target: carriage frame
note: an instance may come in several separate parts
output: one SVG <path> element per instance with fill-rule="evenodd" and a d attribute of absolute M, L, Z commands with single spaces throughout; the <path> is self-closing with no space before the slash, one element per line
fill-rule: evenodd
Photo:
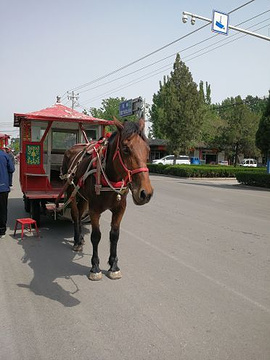
<path fill-rule="evenodd" d="M 25 210 L 31 213 L 31 217 L 40 223 L 40 216 L 43 211 L 46 211 L 46 204 L 55 202 L 63 186 L 63 182 L 60 178 L 61 168 L 64 152 L 70 147 L 76 143 L 87 143 L 91 140 L 96 140 L 105 135 L 105 131 L 106 126 L 113 125 L 113 121 L 95 118 L 82 113 L 80 113 L 57 102 L 56 104 L 51 107 L 38 111 L 24 114 L 18 113 L 14 113 L 14 126 L 20 128 L 20 168 L 19 177 L 24 203 Z"/>

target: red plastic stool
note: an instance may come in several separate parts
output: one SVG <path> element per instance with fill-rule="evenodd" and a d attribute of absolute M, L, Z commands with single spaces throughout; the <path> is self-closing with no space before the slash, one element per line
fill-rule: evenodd
<path fill-rule="evenodd" d="M 20 219 L 16 219 L 16 222 L 14 232 L 14 237 L 16 234 L 18 224 L 21 224 L 22 233 L 21 234 L 21 238 L 23 241 L 24 226 L 27 225 L 30 232 L 32 232 L 32 224 L 36 225 L 35 226 L 35 229 L 37 233 L 38 238 L 39 236 L 39 231 L 37 225 L 36 220 L 35 220 L 31 218 L 24 218 Z"/>

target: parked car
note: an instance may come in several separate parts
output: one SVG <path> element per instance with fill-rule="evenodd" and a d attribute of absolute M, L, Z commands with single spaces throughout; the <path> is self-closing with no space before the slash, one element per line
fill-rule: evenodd
<path fill-rule="evenodd" d="M 240 164 L 240 166 L 249 167 L 257 167 L 257 161 L 254 159 L 250 158 L 246 158 L 245 160 L 244 158 Z"/>
<path fill-rule="evenodd" d="M 222 160 L 223 161 L 219 161 L 218 164 L 219 165 L 228 166 L 229 165 L 228 161 Z"/>
<path fill-rule="evenodd" d="M 157 159 L 153 160 L 153 164 L 159 164 L 168 165 L 172 165 L 174 160 L 174 155 L 168 155 L 160 159 Z M 178 155 L 176 159 L 176 164 L 186 164 L 190 165 L 190 160 L 188 156 L 186 155 Z"/>

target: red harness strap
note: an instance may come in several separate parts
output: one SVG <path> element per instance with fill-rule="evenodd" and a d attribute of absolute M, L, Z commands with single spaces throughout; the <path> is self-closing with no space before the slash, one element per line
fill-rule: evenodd
<path fill-rule="evenodd" d="M 111 184 L 113 188 L 118 189 L 123 188 L 121 187 L 126 186 L 125 182 L 123 185 L 123 181 L 120 181 L 116 182 L 110 181 L 110 186 Z M 105 179 L 103 175 L 101 177 L 101 185 L 108 188 L 109 184 L 106 179 Z M 96 173 L 94 174 L 95 176 L 96 178 Z"/>
<path fill-rule="evenodd" d="M 119 144 L 120 136 L 118 136 L 116 150 L 113 156 L 113 162 L 118 157 L 121 165 L 126 174 L 125 178 L 123 180 L 116 182 L 111 181 L 106 179 L 101 172 L 101 165 L 100 161 L 101 161 L 100 157 L 104 158 L 106 157 L 107 145 L 104 146 L 104 139 L 98 141 L 93 148 L 92 154 L 92 158 L 98 158 L 93 164 L 93 168 L 98 170 L 92 175 L 94 175 L 96 180 L 95 190 L 96 189 L 97 196 L 98 194 L 99 196 L 102 186 L 107 187 L 111 187 L 115 189 L 122 189 L 123 187 L 127 187 L 128 184 L 132 182 L 132 176 L 138 173 L 145 172 L 149 172 L 149 169 L 147 167 L 143 167 L 131 170 L 127 168 L 123 161 L 120 150 Z M 83 177 L 81 177 L 78 182 L 79 187 L 83 187 Z"/>

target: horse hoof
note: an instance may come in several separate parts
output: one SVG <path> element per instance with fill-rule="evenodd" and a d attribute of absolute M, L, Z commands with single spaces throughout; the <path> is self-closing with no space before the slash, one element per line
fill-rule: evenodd
<path fill-rule="evenodd" d="M 85 243 L 85 241 L 83 236 L 81 236 L 80 238 L 80 242 L 83 246 Z"/>
<path fill-rule="evenodd" d="M 89 279 L 93 281 L 98 281 L 102 279 L 102 272 L 96 273 L 90 271 L 89 275 L 88 276 Z"/>
<path fill-rule="evenodd" d="M 122 278 L 122 275 L 120 270 L 118 271 L 114 271 L 116 272 L 110 271 L 108 271 L 108 276 L 110 279 L 115 280 Z"/>
<path fill-rule="evenodd" d="M 72 249 L 74 250 L 72 251 L 79 252 L 83 250 L 83 248 L 82 244 L 77 244 L 72 246 L 74 247 Z"/>

